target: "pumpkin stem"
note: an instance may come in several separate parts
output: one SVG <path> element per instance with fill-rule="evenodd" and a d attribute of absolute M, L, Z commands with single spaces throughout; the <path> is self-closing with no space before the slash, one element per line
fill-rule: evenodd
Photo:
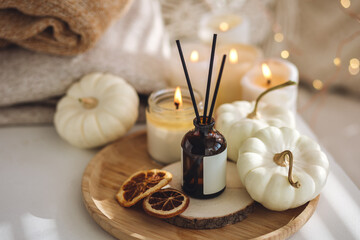
<path fill-rule="evenodd" d="M 84 98 L 80 98 L 78 99 L 79 101 L 85 109 L 91 109 L 95 108 L 98 104 L 98 100 L 96 98 L 92 97 L 86 97 Z"/>
<path fill-rule="evenodd" d="M 257 98 L 255 103 L 254 110 L 246 116 L 249 118 L 253 119 L 257 117 L 257 110 L 258 104 L 261 98 L 268 93 L 274 90 L 278 89 L 292 85 L 296 85 L 296 82 L 290 80 L 282 84 L 278 85 L 277 85 L 266 90 L 260 94 Z"/>
<path fill-rule="evenodd" d="M 293 155 L 291 151 L 289 150 L 288 150 L 283 151 L 283 152 L 275 154 L 273 160 L 276 164 L 280 166 L 285 167 L 289 164 L 288 179 L 289 183 L 295 188 L 299 188 L 300 187 L 300 183 L 297 181 L 298 182 L 294 182 L 292 174 L 293 166 Z M 286 160 L 286 156 L 288 156 L 288 161 Z"/>

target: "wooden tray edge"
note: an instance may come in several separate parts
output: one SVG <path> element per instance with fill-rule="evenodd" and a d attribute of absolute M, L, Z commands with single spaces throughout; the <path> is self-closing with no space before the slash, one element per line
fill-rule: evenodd
<path fill-rule="evenodd" d="M 297 232 L 298 232 L 301 227 L 309 220 L 315 211 L 318 203 L 319 202 L 320 194 L 317 197 L 307 203 L 307 204 L 303 211 L 291 221 L 289 223 L 278 229 L 269 233 L 256 238 L 253 238 L 253 240 L 274 240 L 285 239 L 291 236 Z"/>

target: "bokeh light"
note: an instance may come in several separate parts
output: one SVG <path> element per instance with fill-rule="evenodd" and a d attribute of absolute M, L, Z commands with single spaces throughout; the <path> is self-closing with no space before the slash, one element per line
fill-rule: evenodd
<path fill-rule="evenodd" d="M 341 5 L 345 8 L 349 8 L 351 4 L 350 0 L 340 0 Z"/>
<path fill-rule="evenodd" d="M 323 87 L 323 82 L 321 80 L 317 79 L 315 79 L 312 84 L 315 89 L 317 90 L 321 90 Z"/>
<path fill-rule="evenodd" d="M 352 58 L 350 61 L 350 66 L 355 69 L 355 68 L 359 68 L 360 63 L 358 59 L 356 58 Z"/>
<path fill-rule="evenodd" d="M 340 66 L 341 65 L 341 61 L 340 58 L 336 57 L 337 58 L 334 58 L 333 62 L 335 66 Z"/>
<path fill-rule="evenodd" d="M 350 74 L 353 75 L 357 75 L 359 72 L 359 68 L 358 67 L 356 68 L 352 68 L 352 67 L 350 64 L 348 69 Z"/>
<path fill-rule="evenodd" d="M 277 42 L 282 42 L 284 38 L 284 35 L 281 33 L 279 32 L 274 35 L 274 40 Z"/>
<path fill-rule="evenodd" d="M 283 50 L 281 53 L 281 57 L 285 59 L 287 59 L 289 56 L 289 52 L 287 50 Z"/>

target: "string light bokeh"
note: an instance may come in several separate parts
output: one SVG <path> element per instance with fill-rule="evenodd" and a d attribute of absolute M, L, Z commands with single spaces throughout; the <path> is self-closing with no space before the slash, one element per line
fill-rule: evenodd
<path fill-rule="evenodd" d="M 300 113 L 304 111 L 311 106 L 315 99 L 321 96 L 324 98 L 329 88 L 338 78 L 340 72 L 342 68 L 342 61 L 341 57 L 344 46 L 359 36 L 360 36 L 360 31 L 357 31 L 341 41 L 339 43 L 336 50 L 336 54 L 333 60 L 334 67 L 336 68 L 333 74 L 329 78 L 324 80 L 318 79 L 312 79 L 312 87 L 319 92 L 313 95 L 309 100 L 309 101 L 299 108 Z M 285 59 L 289 58 L 291 52 L 295 52 L 295 49 L 292 49 L 292 45 L 281 30 L 281 26 L 276 22 L 275 22 L 273 17 L 269 17 L 273 19 L 272 20 L 273 25 L 272 28 L 274 41 L 278 43 L 282 43 L 285 47 L 281 50 L 279 54 L 281 58 Z M 349 10 L 351 6 L 351 0 L 340 0 L 340 4 L 339 7 L 342 8 L 343 12 L 360 23 L 360 15 L 354 13 Z M 354 56 L 349 62 L 347 66 L 349 74 L 353 76 L 359 74 L 360 70 L 360 63 L 359 59 Z M 315 122 L 316 116 L 313 117 L 313 122 Z M 323 99 L 319 105 L 323 104 Z M 267 16 L 271 15 L 268 11 Z"/>
<path fill-rule="evenodd" d="M 344 65 L 346 65 L 349 75 L 352 76 L 359 74 L 360 70 L 360 62 L 356 55 L 352 57 L 349 62 L 341 58 L 344 47 L 355 39 L 360 36 L 360 31 L 357 31 L 340 41 L 337 46 L 335 56 L 332 61 L 336 70 L 326 79 L 312 79 L 312 88 L 319 92 L 312 95 L 306 103 L 297 110 L 300 114 L 310 107 L 314 105 L 314 101 L 318 99 L 317 111 L 315 110 L 311 120 L 310 125 L 314 125 L 315 122 L 319 113 L 319 109 L 325 102 L 326 94 L 333 83 L 334 84 L 338 79 L 343 66 L 342 62 L 349 63 Z M 301 53 L 301 51 L 295 47 L 295 44 L 292 44 L 290 40 L 286 38 L 286 36 L 282 30 L 281 25 L 274 20 L 275 18 L 271 12 L 263 6 L 262 8 L 266 10 L 265 14 L 266 14 L 272 25 L 273 38 L 276 43 L 283 44 L 284 47 L 280 50 L 279 54 L 281 58 L 285 59 L 289 58 L 292 53 L 297 54 Z M 360 14 L 355 13 L 351 11 L 351 0 L 339 0 L 339 8 L 347 15 L 353 19 L 360 23 Z M 308 77 L 306 76 L 302 73 L 303 77 Z M 320 100 L 319 97 L 323 97 Z M 259 0 L 259 4 L 261 4 Z"/>
<path fill-rule="evenodd" d="M 342 62 L 341 57 L 342 50 L 346 44 L 350 42 L 358 36 L 360 35 L 360 32 L 356 32 L 350 36 L 339 43 L 337 49 L 335 58 L 333 59 L 333 63 L 336 68 L 338 68 L 336 72 L 325 81 L 318 79 L 314 79 L 312 84 L 314 89 L 324 91 L 328 89 L 329 85 L 336 81 L 336 78 L 333 77 L 339 73 L 337 73 L 342 66 Z M 286 59 L 290 57 L 291 52 L 296 51 L 290 47 L 291 45 L 286 38 L 283 32 L 281 32 L 281 26 L 275 22 L 273 17 L 269 17 L 272 19 L 273 24 L 272 28 L 274 41 L 278 43 L 283 43 L 285 47 L 281 50 L 279 54 L 281 58 Z M 360 68 L 359 60 L 355 57 L 350 60 L 348 67 L 348 71 L 350 75 L 357 75 L 360 71 L 359 66 Z M 340 7 L 347 10 L 351 7 L 351 0 L 340 0 Z M 344 11 L 346 14 L 360 22 L 360 16 L 350 11 Z M 271 15 L 268 11 L 266 15 Z"/>

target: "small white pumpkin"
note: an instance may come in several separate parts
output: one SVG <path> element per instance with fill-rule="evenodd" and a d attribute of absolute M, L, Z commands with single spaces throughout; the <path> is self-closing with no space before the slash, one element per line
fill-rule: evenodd
<path fill-rule="evenodd" d="M 301 135 L 297 130 L 284 127 L 283 128 L 267 127 L 256 132 L 254 136 L 246 140 L 239 150 L 239 155 L 237 163 L 237 167 L 240 179 L 243 184 L 252 198 L 267 208 L 272 210 L 281 211 L 300 206 L 313 199 L 320 193 L 326 182 L 329 170 L 329 163 L 327 157 L 320 149 L 319 145 L 308 137 Z"/>
<path fill-rule="evenodd" d="M 93 73 L 85 76 L 78 82 L 73 84 L 68 90 L 66 95 L 59 101 L 55 115 L 54 121 L 57 132 L 64 139 L 74 146 L 81 148 L 90 148 L 100 146 L 115 140 L 124 135 L 133 125 L 136 121 L 138 114 L 139 98 L 134 88 L 121 78 L 110 74 L 98 73 Z"/>
<path fill-rule="evenodd" d="M 257 102 L 240 101 L 236 101 L 230 104 L 223 104 L 217 109 L 216 116 L 216 129 L 220 131 L 223 134 L 227 141 L 228 153 L 228 158 L 236 162 L 238 158 L 238 151 L 241 145 L 246 139 L 250 137 L 259 130 L 268 126 L 285 127 L 295 128 L 295 119 L 292 112 L 282 107 L 259 102 L 262 96 L 271 91 L 276 89 L 294 84 L 294 82 L 289 81 L 289 82 L 269 89 L 260 95 L 256 101 Z"/>

